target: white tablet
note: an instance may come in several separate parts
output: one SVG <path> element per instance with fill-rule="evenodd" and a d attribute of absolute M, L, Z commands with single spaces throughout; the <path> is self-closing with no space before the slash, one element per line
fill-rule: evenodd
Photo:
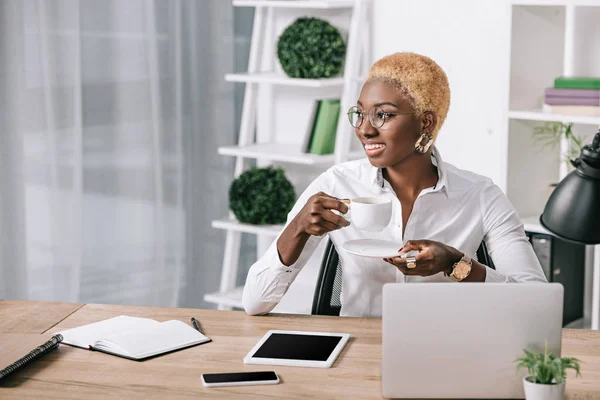
<path fill-rule="evenodd" d="M 246 356 L 244 360 L 244 364 L 257 364 L 312 367 L 327 368 L 331 367 L 351 336 L 346 333 L 314 332 L 275 330 L 269 330 Z"/>

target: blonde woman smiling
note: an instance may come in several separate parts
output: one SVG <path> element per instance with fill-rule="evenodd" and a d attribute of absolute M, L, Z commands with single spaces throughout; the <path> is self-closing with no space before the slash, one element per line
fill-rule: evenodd
<path fill-rule="evenodd" d="M 355 106 L 348 111 L 349 120 L 365 150 L 367 158 L 334 166 L 319 176 L 302 194 L 290 213 L 284 230 L 264 255 L 250 268 L 243 294 L 243 305 L 249 314 L 265 314 L 275 307 L 324 236 L 328 236 L 339 250 L 346 241 L 364 238 L 392 240 L 405 245 L 399 252 L 418 251 L 418 255 L 407 263 L 407 258 L 372 259 L 354 256 L 344 251 L 338 251 L 343 270 L 340 316 L 381 316 L 382 285 L 393 282 L 546 282 L 542 269 L 526 237 L 519 217 L 504 193 L 489 179 L 444 162 L 434 143 L 448 113 L 450 102 L 450 91 L 446 74 L 432 59 L 413 53 L 396 53 L 377 61 L 372 67 Z M 391 199 L 393 207 L 391 223 L 381 232 L 373 234 L 357 230 L 341 215 L 347 212 L 349 199 L 357 197 L 383 197 Z M 483 240 L 495 265 L 495 270 L 468 257 L 474 254 Z"/>

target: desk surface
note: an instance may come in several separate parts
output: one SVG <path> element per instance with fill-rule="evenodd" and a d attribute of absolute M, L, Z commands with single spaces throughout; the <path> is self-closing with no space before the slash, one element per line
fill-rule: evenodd
<path fill-rule="evenodd" d="M 96 352 L 64 346 L 23 370 L 16 373 L 0 385 L 0 399 L 43 398 L 156 398 L 191 399 L 203 395 L 218 398 L 380 398 L 381 321 L 376 319 L 291 315 L 275 315 L 260 317 L 251 317 L 242 312 L 106 305 L 85 305 L 62 321 L 59 317 L 49 332 L 66 329 L 124 314 L 151 318 L 161 321 L 177 319 L 187 322 L 193 316 L 199 320 L 205 333 L 213 342 L 141 362 L 132 361 Z M 326 369 L 272 366 L 244 365 L 242 359 L 268 329 L 281 329 L 349 332 L 352 338 L 332 368 Z M 583 377 L 576 379 L 570 373 L 567 387 L 567 399 L 596 399 L 600 397 L 600 332 L 594 331 L 565 329 L 563 333 L 563 354 L 581 358 Z M 283 381 L 280 385 L 206 389 L 201 385 L 200 373 L 265 370 L 274 369 Z M 47 303 L 44 308 L 46 312 L 60 303 Z M 15 312 L 26 307 L 26 303 L 15 304 Z"/>
<path fill-rule="evenodd" d="M 76 311 L 84 305 L 82 304 L 77 304 L 53 302 L 52 303 L 37 301 L 22 301 L 0 300 L 0 333 L 42 333 L 49 329 Z"/>

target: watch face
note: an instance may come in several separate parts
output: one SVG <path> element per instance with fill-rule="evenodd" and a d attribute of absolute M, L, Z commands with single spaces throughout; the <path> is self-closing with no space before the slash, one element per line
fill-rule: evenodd
<path fill-rule="evenodd" d="M 459 279 L 463 279 L 467 277 L 469 273 L 471 268 L 469 264 L 468 263 L 464 261 L 459 261 L 461 262 L 457 263 L 454 269 L 453 274 L 455 277 Z"/>

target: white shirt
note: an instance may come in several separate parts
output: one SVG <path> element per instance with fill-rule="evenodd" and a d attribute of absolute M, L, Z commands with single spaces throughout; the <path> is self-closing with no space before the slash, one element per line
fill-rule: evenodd
<path fill-rule="evenodd" d="M 435 187 L 422 190 L 415 202 L 402 238 L 402 206 L 389 183 L 383 179 L 382 170 L 372 166 L 366 158 L 333 166 L 312 182 L 300 197 L 289 214 L 286 226 L 305 205 L 309 197 L 321 191 L 332 196 L 342 199 L 383 196 L 392 199 L 393 212 L 390 224 L 381 232 L 363 232 L 351 225 L 327 234 L 337 249 L 343 269 L 340 316 L 381 317 L 382 303 L 382 288 L 385 283 L 396 282 L 453 282 L 441 272 L 428 277 L 406 276 L 395 267 L 381 259 L 358 257 L 342 250 L 342 244 L 349 240 L 371 238 L 397 241 L 399 250 L 406 241 L 422 239 L 438 241 L 455 248 L 467 255 L 474 255 L 483 239 L 496 269 L 486 268 L 486 282 L 546 282 L 541 266 L 525 234 L 523 226 L 513 206 L 503 192 L 488 178 L 458 168 L 441 160 L 438 150 L 434 148 L 432 160 L 438 168 L 438 181 Z M 277 305 L 298 273 L 306 263 L 323 237 L 311 236 L 294 265 L 286 266 L 280 261 L 276 239 L 263 256 L 250 268 L 243 293 L 243 307 L 251 315 L 268 313 Z"/>

